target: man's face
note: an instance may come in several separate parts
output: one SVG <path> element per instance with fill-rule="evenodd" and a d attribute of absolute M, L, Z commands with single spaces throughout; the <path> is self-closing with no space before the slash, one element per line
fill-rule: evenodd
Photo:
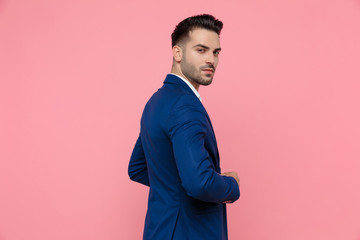
<path fill-rule="evenodd" d="M 187 79 L 198 85 L 207 85 L 211 84 L 218 62 L 218 55 L 221 49 L 220 46 L 219 35 L 215 32 L 204 29 L 198 28 L 200 29 L 195 29 L 189 33 L 189 37 L 186 41 L 184 46 L 182 47 L 183 51 L 182 59 L 180 63 L 180 67 L 183 74 Z"/>

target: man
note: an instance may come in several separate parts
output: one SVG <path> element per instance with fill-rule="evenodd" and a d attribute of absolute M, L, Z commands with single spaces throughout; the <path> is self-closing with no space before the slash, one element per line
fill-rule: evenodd
<path fill-rule="evenodd" d="M 228 239 L 226 213 L 226 203 L 232 203 L 240 197 L 239 180 L 236 172 L 221 173 L 220 169 L 218 149 L 213 129 L 208 114 L 203 106 L 198 92 L 200 85 L 207 85 L 211 84 L 218 62 L 220 47 L 219 35 L 223 24 L 212 16 L 204 14 L 188 18 L 179 23 L 172 34 L 172 41 L 173 63 L 171 73 L 167 75 L 163 86 L 153 95 L 145 106 L 141 120 L 141 129 L 130 160 L 128 172 L 131 179 L 150 187 L 143 239 L 160 240 L 213 240 Z"/>

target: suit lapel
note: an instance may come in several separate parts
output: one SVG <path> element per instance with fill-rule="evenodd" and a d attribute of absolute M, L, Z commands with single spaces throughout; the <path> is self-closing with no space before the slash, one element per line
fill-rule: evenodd
<path fill-rule="evenodd" d="M 209 116 L 205 108 L 199 99 L 198 99 L 204 111 L 212 132 L 211 134 L 214 142 L 215 144 L 215 154 L 214 164 L 217 170 L 220 171 L 219 154 L 218 150 L 217 143 L 214 130 Z M 181 79 L 175 75 L 171 74 L 168 74 L 164 82 L 165 83 L 174 83 L 180 85 L 180 87 L 190 93 L 195 95 L 195 94 L 189 86 Z"/>
<path fill-rule="evenodd" d="M 206 116 L 207 119 L 211 128 L 212 136 L 214 140 L 215 144 L 216 157 L 216 161 L 215 165 L 218 170 L 220 170 L 220 166 L 219 159 L 220 161 L 219 154 L 216 138 L 214 130 L 209 116 L 204 106 L 202 105 L 204 109 Z"/>

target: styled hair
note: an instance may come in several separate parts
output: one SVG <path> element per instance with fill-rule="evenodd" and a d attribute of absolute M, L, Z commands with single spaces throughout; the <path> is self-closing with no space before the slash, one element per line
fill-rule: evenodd
<path fill-rule="evenodd" d="M 200 14 L 202 15 L 198 15 L 187 18 L 180 22 L 175 28 L 172 34 L 171 33 L 172 43 L 172 47 L 178 44 L 179 42 L 188 37 L 190 31 L 195 30 L 193 29 L 201 28 L 216 32 L 219 36 L 224 24 L 219 20 L 214 17 L 214 16 L 207 14 Z"/>

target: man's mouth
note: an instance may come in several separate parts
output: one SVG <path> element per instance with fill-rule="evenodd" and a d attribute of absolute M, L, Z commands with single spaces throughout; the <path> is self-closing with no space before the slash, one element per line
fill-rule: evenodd
<path fill-rule="evenodd" d="M 210 72 L 213 73 L 214 71 L 214 69 L 210 68 L 204 68 L 206 69 L 202 69 L 202 71 Z"/>

